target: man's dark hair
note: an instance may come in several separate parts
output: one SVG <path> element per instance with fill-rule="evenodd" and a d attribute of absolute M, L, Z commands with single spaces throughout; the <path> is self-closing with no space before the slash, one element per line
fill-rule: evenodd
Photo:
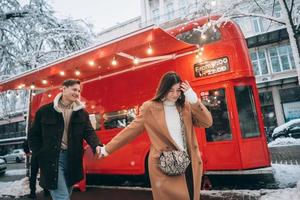
<path fill-rule="evenodd" d="M 79 84 L 80 86 L 80 80 L 76 79 L 68 79 L 64 81 L 62 85 L 66 87 L 72 86 L 76 84 Z"/>

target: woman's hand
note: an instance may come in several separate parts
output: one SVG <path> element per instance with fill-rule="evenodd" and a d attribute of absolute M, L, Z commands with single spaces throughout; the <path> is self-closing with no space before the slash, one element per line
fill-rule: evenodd
<path fill-rule="evenodd" d="M 180 88 L 184 93 L 190 88 L 191 88 L 191 87 L 187 80 L 185 80 L 185 81 L 181 83 Z"/>

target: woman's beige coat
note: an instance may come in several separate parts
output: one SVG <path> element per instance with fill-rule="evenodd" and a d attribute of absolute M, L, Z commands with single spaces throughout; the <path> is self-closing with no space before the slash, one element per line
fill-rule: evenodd
<path fill-rule="evenodd" d="M 142 105 L 139 116 L 134 121 L 111 140 L 105 147 L 106 151 L 110 154 L 112 153 L 124 145 L 130 142 L 145 130 L 147 131 L 151 144 L 148 163 L 149 169 L 149 173 L 152 189 L 153 198 L 156 200 L 189 200 L 189 195 L 185 179 L 185 175 L 175 176 L 166 176 L 158 167 L 159 157 L 162 151 L 179 149 L 177 145 L 172 138 L 168 130 L 166 123 L 163 104 L 152 101 L 147 101 Z M 193 105 L 186 102 L 183 111 L 183 119 L 185 124 L 186 130 L 187 147 L 191 159 L 193 176 L 194 190 L 194 200 L 200 200 L 200 192 L 202 172 L 202 162 L 193 125 L 199 127 L 208 127 L 212 125 L 212 118 L 210 113 L 204 105 L 199 101 Z"/>

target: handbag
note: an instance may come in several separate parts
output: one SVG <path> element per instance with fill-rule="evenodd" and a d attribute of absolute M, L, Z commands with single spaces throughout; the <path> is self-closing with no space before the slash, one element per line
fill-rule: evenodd
<path fill-rule="evenodd" d="M 180 150 L 162 151 L 162 152 L 159 158 L 159 163 L 158 165 L 162 172 L 169 176 L 175 176 L 184 174 L 186 170 L 190 163 L 190 159 L 188 154 L 187 151 L 185 133 L 185 126 L 183 122 L 183 118 L 181 108 L 179 111 L 181 130 L 183 140 L 184 150 Z"/>

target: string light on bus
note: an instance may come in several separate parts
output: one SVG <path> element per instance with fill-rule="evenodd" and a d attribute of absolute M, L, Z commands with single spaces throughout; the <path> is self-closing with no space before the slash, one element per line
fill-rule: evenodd
<path fill-rule="evenodd" d="M 18 87 L 18 89 L 21 89 L 25 87 L 25 84 L 20 84 Z"/>
<path fill-rule="evenodd" d="M 65 76 L 65 72 L 64 71 L 60 71 L 59 73 L 61 76 Z"/>
<path fill-rule="evenodd" d="M 78 76 L 82 73 L 77 69 L 75 71 L 75 75 Z"/>
<path fill-rule="evenodd" d="M 91 60 L 89 62 L 88 60 L 88 64 L 91 66 L 94 66 L 95 64 L 95 62 Z"/>
<path fill-rule="evenodd" d="M 147 49 L 147 53 L 148 55 L 152 55 L 153 54 L 153 50 L 150 44 L 149 45 Z"/>
<path fill-rule="evenodd" d="M 206 39 L 206 35 L 205 34 L 201 34 L 201 39 L 205 40 Z"/>
<path fill-rule="evenodd" d="M 135 65 L 139 64 L 140 60 L 139 59 L 135 57 L 133 61 L 133 62 Z"/>
<path fill-rule="evenodd" d="M 204 52 L 202 51 L 204 51 L 204 47 L 200 47 L 200 51 Z"/>
<path fill-rule="evenodd" d="M 118 64 L 116 58 L 114 56 L 113 59 L 111 63 L 114 67 L 115 66 Z"/>
<path fill-rule="evenodd" d="M 49 92 L 48 97 L 50 98 L 52 96 Z"/>
<path fill-rule="evenodd" d="M 35 89 L 35 84 L 33 82 L 30 86 L 31 89 Z"/>
<path fill-rule="evenodd" d="M 46 85 L 48 82 L 48 81 L 44 79 L 43 81 L 42 79 L 42 84 Z"/>

